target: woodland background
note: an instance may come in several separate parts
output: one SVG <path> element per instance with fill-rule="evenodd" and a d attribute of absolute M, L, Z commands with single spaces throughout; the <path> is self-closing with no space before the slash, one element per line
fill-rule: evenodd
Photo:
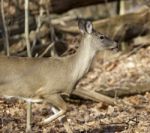
<path fill-rule="evenodd" d="M 29 9 L 25 9 L 25 1 L 28 2 L 28 0 L 1 0 L 0 7 L 1 12 L 0 17 L 0 55 L 15 56 L 20 56 L 24 57 L 29 56 L 34 58 L 56 56 L 68 56 L 75 53 L 78 48 L 81 36 L 77 26 L 77 18 L 84 18 L 92 21 L 96 30 L 111 37 L 113 39 L 119 43 L 119 51 L 106 51 L 98 53 L 93 63 L 89 73 L 81 80 L 77 86 L 77 88 L 83 88 L 90 92 L 92 90 L 97 92 L 114 98 L 119 101 L 117 105 L 113 106 L 103 102 L 99 103 L 73 96 L 69 98 L 65 98 L 69 106 L 69 110 L 66 115 L 69 121 L 69 124 L 74 133 L 119 133 L 148 133 L 150 129 L 150 45 L 150 0 L 71 0 L 29 0 Z M 25 131 L 26 117 L 26 102 L 16 99 L 8 99 L 0 98 L 0 132 L 6 133 L 10 132 L 15 133 L 22 133 Z M 62 124 L 57 120 L 47 125 L 40 125 L 39 122 L 51 114 L 51 106 L 45 103 L 40 104 L 33 104 L 32 114 L 33 112 L 32 128 L 34 132 L 49 133 L 62 133 L 66 132 Z M 29 15 L 25 17 L 25 11 Z M 123 105 L 121 101 L 125 103 Z"/>

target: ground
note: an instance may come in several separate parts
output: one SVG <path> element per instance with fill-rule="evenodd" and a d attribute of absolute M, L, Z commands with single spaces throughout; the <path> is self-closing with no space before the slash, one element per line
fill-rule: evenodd
<path fill-rule="evenodd" d="M 71 102 L 67 102 L 68 106 L 68 110 L 66 114 L 69 124 L 74 133 L 147 133 L 150 129 L 150 93 L 146 93 L 145 95 L 139 95 L 127 97 L 122 99 L 121 101 L 119 100 L 116 106 L 112 106 L 101 103 L 97 103 L 90 101 L 82 99 Z M 9 132 L 14 133 L 25 133 L 26 115 L 26 103 L 22 101 L 14 99 L 0 99 L 0 132 L 7 133 Z M 64 133 L 66 132 L 62 123 L 57 120 L 49 124 L 45 125 L 40 124 L 41 120 L 51 115 L 52 115 L 51 108 L 48 104 L 44 103 L 42 104 L 33 104 L 32 117 L 32 129 L 34 133 Z"/>

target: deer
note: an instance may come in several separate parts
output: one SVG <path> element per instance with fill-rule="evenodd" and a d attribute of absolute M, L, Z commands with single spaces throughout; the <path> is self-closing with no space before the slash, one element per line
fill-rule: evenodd
<path fill-rule="evenodd" d="M 78 22 L 78 26 L 82 34 L 82 38 L 78 49 L 76 53 L 72 55 L 64 57 L 49 57 L 45 58 L 43 57 L 39 58 L 17 57 L 9 57 L 5 56 L 0 58 L 0 97 L 15 97 L 24 99 L 30 101 L 35 102 L 39 102 L 44 101 L 48 103 L 54 107 L 58 110 L 55 114 L 43 120 L 43 123 L 48 123 L 60 118 L 67 112 L 67 106 L 66 102 L 62 99 L 62 94 L 68 94 L 66 95 L 74 94 L 90 99 L 97 101 L 103 101 L 107 100 L 111 104 L 113 104 L 113 98 L 109 98 L 105 96 L 98 94 L 95 92 L 88 92 L 84 90 L 76 89 L 75 90 L 75 86 L 80 79 L 88 72 L 94 57 L 98 51 L 111 50 L 117 48 L 117 43 L 108 37 L 99 32 L 94 30 L 92 22 L 90 21 L 80 19 Z M 27 120 L 27 130 L 31 129 L 30 124 L 30 120 Z"/>

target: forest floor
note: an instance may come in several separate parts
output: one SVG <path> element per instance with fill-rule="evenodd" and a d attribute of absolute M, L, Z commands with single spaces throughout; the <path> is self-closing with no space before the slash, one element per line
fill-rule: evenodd
<path fill-rule="evenodd" d="M 69 124 L 74 133 L 148 133 L 150 129 L 150 93 L 146 93 L 145 95 L 138 95 L 122 98 L 123 102 L 127 104 L 126 105 L 119 103 L 115 106 L 106 105 L 102 103 L 97 103 L 90 101 L 81 99 L 74 102 L 68 102 L 68 111 L 66 115 Z M 0 99 L 0 132 L 5 133 L 25 133 L 26 123 L 26 103 L 15 99 Z M 33 104 L 32 117 L 32 131 L 35 133 L 66 133 L 65 129 L 61 122 L 57 120 L 49 124 L 45 125 L 40 125 L 40 121 L 52 114 L 50 106 L 44 103 L 42 104 Z"/>

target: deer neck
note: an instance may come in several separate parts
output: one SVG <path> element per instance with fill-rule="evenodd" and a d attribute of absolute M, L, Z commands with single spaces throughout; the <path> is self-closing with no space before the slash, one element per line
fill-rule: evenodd
<path fill-rule="evenodd" d="M 92 43 L 91 39 L 92 41 L 92 36 L 88 35 L 86 35 L 82 40 L 80 44 L 79 49 L 78 49 L 76 54 L 75 55 L 73 60 L 74 62 L 72 63 L 73 67 L 72 65 L 73 69 L 73 78 L 77 80 L 78 80 L 88 71 L 91 64 L 94 56 L 96 52 L 92 46 L 91 41 Z"/>

